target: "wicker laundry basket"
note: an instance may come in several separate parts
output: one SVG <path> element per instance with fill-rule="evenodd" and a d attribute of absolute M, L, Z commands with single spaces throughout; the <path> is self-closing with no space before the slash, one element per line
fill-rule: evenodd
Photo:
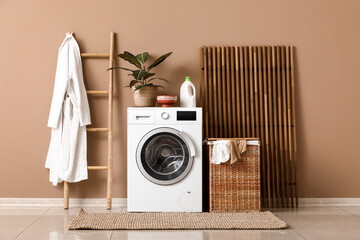
<path fill-rule="evenodd" d="M 260 184 L 260 142 L 258 138 L 209 138 L 208 141 L 210 142 L 209 149 L 209 182 L 210 186 L 209 207 L 209 212 L 230 212 L 253 211 L 260 211 L 261 207 Z M 230 166 L 230 160 L 221 164 L 211 164 L 212 152 L 212 142 L 218 140 L 232 140 L 234 139 L 255 140 L 259 141 L 259 145 L 247 145 L 246 152 L 242 154 L 242 159 Z"/>

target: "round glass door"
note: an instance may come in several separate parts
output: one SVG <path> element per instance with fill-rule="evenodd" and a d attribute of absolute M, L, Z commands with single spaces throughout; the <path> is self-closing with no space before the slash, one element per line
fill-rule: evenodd
<path fill-rule="evenodd" d="M 188 173 L 192 167 L 193 159 L 191 155 L 189 145 L 192 143 L 185 139 L 177 130 L 170 128 L 159 128 L 153 130 L 144 136 L 140 142 L 137 149 L 137 164 L 142 174 L 149 180 L 157 184 L 164 185 L 169 185 L 181 181 Z"/>

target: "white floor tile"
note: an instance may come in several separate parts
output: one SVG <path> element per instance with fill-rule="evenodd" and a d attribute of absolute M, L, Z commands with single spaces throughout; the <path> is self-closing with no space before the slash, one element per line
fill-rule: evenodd
<path fill-rule="evenodd" d="M 240 239 L 253 240 L 302 240 L 303 238 L 298 235 L 295 231 L 291 230 L 226 230 L 216 231 L 218 230 L 208 231 L 206 229 L 205 233 L 207 237 L 208 240 L 236 240 Z"/>
<path fill-rule="evenodd" d="M 304 238 L 309 240 L 313 239 L 320 240 L 324 239 L 328 240 L 335 239 L 360 239 L 360 219 L 353 215 L 305 215 L 301 216 L 284 217 L 284 219 L 290 226 L 293 229 Z"/>
<path fill-rule="evenodd" d="M 359 215 L 360 215 L 360 207 L 358 206 L 345 206 L 343 207 L 339 207 L 339 208 L 344 210 L 352 214 Z"/>
<path fill-rule="evenodd" d="M 147 240 L 164 239 L 162 240 L 169 239 L 174 239 L 181 240 L 179 239 L 194 240 L 206 240 L 206 237 L 203 231 L 199 230 L 189 231 L 185 230 L 181 231 L 177 230 L 172 231 L 168 230 L 152 231 L 145 230 L 143 231 L 114 231 L 111 239 L 114 240 L 138 240 L 142 239 Z"/>
<path fill-rule="evenodd" d="M 281 209 L 281 208 L 269 210 L 278 216 L 294 216 L 315 215 L 349 215 L 349 213 L 337 207 L 300 207 L 298 208 L 291 208 L 287 209 L 285 208 Z"/>
<path fill-rule="evenodd" d="M 13 239 L 19 234 L 32 224 L 39 216 L 35 215 L 0 215 L 0 239 L 3 240 Z"/>
<path fill-rule="evenodd" d="M 45 215 L 57 215 L 61 216 L 67 213 L 70 216 L 76 216 L 80 209 L 80 207 L 72 208 L 68 208 L 70 209 L 66 210 L 61 207 L 55 207 L 57 208 L 52 208 L 48 211 L 47 211 Z M 106 207 L 101 208 L 95 207 L 97 208 L 91 207 L 84 207 L 83 209 L 87 212 L 107 212 L 105 211 L 112 212 L 126 212 L 126 208 L 112 208 L 111 210 L 107 210 Z"/>
<path fill-rule="evenodd" d="M 39 240 L 53 240 L 64 239 L 68 240 L 74 239 L 78 240 L 83 239 L 110 239 L 112 231 L 100 231 L 82 230 L 78 231 L 68 230 L 68 225 L 72 218 L 69 217 L 67 213 L 63 216 L 59 215 L 45 215 L 43 216 L 29 227 L 26 231 L 21 234 L 16 240 L 30 240 L 34 239 Z"/>
<path fill-rule="evenodd" d="M 0 206 L 0 215 L 35 215 L 40 216 L 50 209 L 50 207 L 8 207 Z"/>

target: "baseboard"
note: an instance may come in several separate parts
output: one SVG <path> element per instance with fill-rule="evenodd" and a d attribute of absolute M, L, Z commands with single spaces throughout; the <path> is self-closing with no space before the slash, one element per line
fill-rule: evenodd
<path fill-rule="evenodd" d="M 64 198 L 0 198 L 0 206 L 14 206 L 37 207 L 63 207 Z M 310 207 L 333 206 L 360 206 L 360 198 L 299 198 L 299 207 Z M 69 203 L 69 207 L 106 207 L 106 198 L 70 198 Z M 112 208 L 127 208 L 127 198 L 113 198 L 112 203 Z"/>
<path fill-rule="evenodd" d="M 311 207 L 330 206 L 360 206 L 360 198 L 299 198 L 299 206 L 302 207 Z"/>
<path fill-rule="evenodd" d="M 10 206 L 8 207 L 14 206 L 37 207 L 63 207 L 64 202 L 64 198 L 0 198 L 0 206 Z M 69 207 L 106 207 L 106 198 L 69 198 Z M 127 208 L 127 198 L 112 198 L 112 208 Z"/>

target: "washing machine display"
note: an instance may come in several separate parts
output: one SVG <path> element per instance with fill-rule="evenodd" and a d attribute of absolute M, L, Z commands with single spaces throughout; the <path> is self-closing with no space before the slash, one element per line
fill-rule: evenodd
<path fill-rule="evenodd" d="M 153 182 L 160 185 L 172 185 L 184 179 L 191 169 L 193 162 L 193 156 L 191 156 L 191 149 L 192 143 L 189 139 L 185 139 L 184 134 L 177 130 L 172 128 L 158 128 L 151 131 L 142 138 L 137 148 L 137 164 L 144 177 Z"/>

